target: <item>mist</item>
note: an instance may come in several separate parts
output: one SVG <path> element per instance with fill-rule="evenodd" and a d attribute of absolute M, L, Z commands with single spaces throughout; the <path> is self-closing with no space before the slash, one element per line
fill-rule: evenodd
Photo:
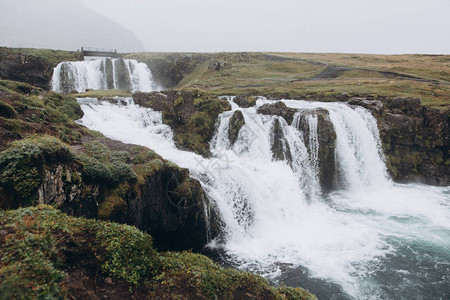
<path fill-rule="evenodd" d="M 113 20 L 82 5 L 79 1 L 69 0 L 0 0 L 0 46 L 46 48 L 68 50 L 76 50 L 82 47 L 92 47 L 114 49 L 124 52 L 131 51 L 143 51 L 144 47 L 139 39 L 131 32 L 123 27 Z"/>
<path fill-rule="evenodd" d="M 0 45 L 12 46 L 48 47 L 61 49 L 78 48 L 82 45 L 107 48 L 117 48 L 123 51 L 200 52 L 245 51 L 319 52 L 373 53 L 388 54 L 422 53 L 435 54 L 450 54 L 450 1 L 444 0 L 419 1 L 415 0 L 376 0 L 344 0 L 340 1 L 324 0 L 280 0 L 276 1 L 260 0 L 86 0 L 75 1 L 57 0 L 32 1 L 28 0 L 0 0 Z"/>

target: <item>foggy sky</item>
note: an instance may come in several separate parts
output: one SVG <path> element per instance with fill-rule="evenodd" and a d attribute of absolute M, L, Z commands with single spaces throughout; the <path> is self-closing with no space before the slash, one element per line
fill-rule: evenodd
<path fill-rule="evenodd" d="M 80 0 L 82 4 L 110 18 L 132 32 L 143 44 L 146 51 L 183 51 L 190 52 L 253 51 L 331 52 L 366 53 L 425 53 L 450 54 L 450 0 L 444 0 L 298 0 L 278 0 L 274 1 L 260 0 Z M 3 2 L 9 0 L 0 0 L 0 9 Z M 45 0 L 33 0 L 39 2 Z"/>
<path fill-rule="evenodd" d="M 25 47 L 76 50 L 82 47 L 91 47 L 113 49 L 124 52 L 129 51 L 141 51 L 145 49 L 142 43 L 134 34 L 111 19 L 84 6 L 78 0 L 0 0 L 0 46 L 17 47 Z"/>

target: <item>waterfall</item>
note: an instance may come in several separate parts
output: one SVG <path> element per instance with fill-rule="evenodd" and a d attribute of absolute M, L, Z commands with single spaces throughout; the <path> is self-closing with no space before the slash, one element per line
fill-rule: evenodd
<path fill-rule="evenodd" d="M 126 89 L 133 92 L 138 91 L 148 92 L 155 89 L 151 72 L 144 63 L 140 63 L 135 60 L 129 59 L 117 59 L 103 58 L 99 59 L 86 61 L 66 62 L 59 63 L 54 70 L 52 78 L 52 90 L 57 92 L 68 93 L 73 91 L 84 92 L 88 89 L 96 90 L 119 89 Z"/>
<path fill-rule="evenodd" d="M 171 129 L 162 123 L 161 113 L 134 105 L 128 98 L 126 106 L 96 101 L 95 99 L 79 99 L 84 115 L 80 123 L 113 139 L 149 147 L 167 159 L 189 169 L 192 176 L 200 181 L 222 220 L 222 236 L 210 243 L 209 247 L 222 251 L 227 262 L 238 268 L 259 273 L 276 283 L 282 281 L 292 286 L 304 286 L 325 299 L 430 299 L 430 290 L 434 291 L 437 299 L 449 296 L 450 253 L 450 187 L 432 187 L 412 184 L 402 185 L 393 183 L 387 174 L 376 121 L 368 111 L 362 108 L 354 108 L 342 103 L 329 103 L 283 100 L 287 106 L 299 110 L 290 126 L 282 117 L 256 113 L 258 106 L 275 101 L 260 99 L 255 107 L 240 108 L 229 98 L 233 109 L 219 115 L 211 145 L 212 157 L 207 158 L 175 148 Z M 239 131 L 236 141 L 232 144 L 228 135 L 231 117 L 237 109 L 241 111 L 245 121 Z M 324 140 L 331 141 L 332 147 L 326 146 Z"/>

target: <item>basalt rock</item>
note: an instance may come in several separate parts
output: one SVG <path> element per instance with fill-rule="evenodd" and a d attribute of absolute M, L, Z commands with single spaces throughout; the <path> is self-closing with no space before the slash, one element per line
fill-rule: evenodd
<path fill-rule="evenodd" d="M 289 145 L 284 135 L 279 119 L 275 119 L 271 131 L 271 145 L 272 155 L 274 160 L 287 160 L 288 162 L 292 162 L 292 157 Z"/>
<path fill-rule="evenodd" d="M 336 180 L 335 176 L 336 172 L 335 154 L 336 142 L 336 133 L 333 125 L 330 119 L 328 110 L 321 108 L 309 110 L 303 110 L 299 119 L 298 128 L 303 134 L 304 141 L 311 158 L 313 150 L 311 145 L 314 141 L 312 139 L 312 128 L 310 128 L 309 118 L 313 117 L 317 118 L 317 141 L 318 145 L 317 154 L 318 164 L 319 180 L 323 191 L 327 192 L 333 190 L 336 184 Z"/>
<path fill-rule="evenodd" d="M 238 110 L 239 111 L 235 111 L 230 119 L 229 123 L 229 127 L 228 134 L 231 145 L 232 146 L 233 146 L 238 137 L 240 129 L 245 123 L 245 121 L 242 112 Z"/>
<path fill-rule="evenodd" d="M 107 84 L 107 89 L 114 89 L 114 84 L 113 63 L 111 59 L 109 58 L 108 57 L 105 61 L 105 72 Z"/>
<path fill-rule="evenodd" d="M 278 102 L 265 104 L 258 108 L 257 112 L 261 114 L 268 115 L 277 115 L 282 117 L 286 120 L 289 125 L 292 124 L 293 119 L 294 115 L 297 111 L 296 109 L 290 108 L 286 106 L 287 105 L 280 101 Z"/>
<path fill-rule="evenodd" d="M 378 121 L 383 148 L 386 157 L 388 168 L 394 180 L 401 182 L 419 182 L 436 185 L 448 185 L 450 181 L 450 160 L 449 129 L 450 111 L 424 107 L 418 99 L 400 97 L 385 102 L 382 109 L 378 109 L 379 103 L 373 101 L 377 105 L 365 105 L 370 100 L 363 100 L 353 104 L 361 105 L 371 110 Z"/>
<path fill-rule="evenodd" d="M 119 220 L 135 226 L 152 234 L 158 249 L 184 250 L 189 249 L 200 250 L 208 241 L 208 236 L 210 220 L 210 216 L 204 213 L 211 210 L 209 201 L 198 181 L 190 178 L 188 170 L 174 166 L 166 165 L 152 175 L 147 177 L 144 183 L 136 189 L 128 191 L 126 195 L 127 211 Z M 212 229 L 213 234 L 217 232 Z"/>
<path fill-rule="evenodd" d="M 5 79 L 24 82 L 48 90 L 50 86 L 53 68 L 52 64 L 43 58 L 15 53 L 12 52 L 7 49 L 2 48 L 0 51 L 0 79 Z"/>
<path fill-rule="evenodd" d="M 130 72 L 126 65 L 124 60 L 120 58 L 115 61 L 115 65 L 117 77 L 117 88 L 120 89 L 131 90 L 130 73 Z"/>

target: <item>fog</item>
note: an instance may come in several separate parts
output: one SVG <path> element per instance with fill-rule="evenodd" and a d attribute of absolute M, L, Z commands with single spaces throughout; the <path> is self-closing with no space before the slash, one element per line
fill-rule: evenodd
<path fill-rule="evenodd" d="M 280 0 L 276 1 L 256 0 L 78 0 L 0 0 L 0 45 L 23 46 L 49 45 L 53 48 L 65 48 L 85 46 L 117 48 L 129 51 L 141 50 L 138 38 L 146 51 L 185 51 L 190 52 L 255 51 L 332 52 L 401 54 L 406 53 L 450 54 L 450 0 L 419 1 L 415 0 Z M 64 38 L 55 38 L 58 30 L 66 33 Z M 110 19 L 93 17 L 94 11 Z M 72 7 L 61 16 L 64 6 Z M 36 7 L 43 7 L 47 8 L 36 11 Z M 77 43 L 69 43 L 71 39 Z"/>
<path fill-rule="evenodd" d="M 83 46 L 113 49 L 121 51 L 140 51 L 145 49 L 142 43 L 134 34 L 114 21 L 82 5 L 79 1 L 69 0 L 0 0 L 0 46 L 17 47 L 27 47 L 76 50 Z"/>

